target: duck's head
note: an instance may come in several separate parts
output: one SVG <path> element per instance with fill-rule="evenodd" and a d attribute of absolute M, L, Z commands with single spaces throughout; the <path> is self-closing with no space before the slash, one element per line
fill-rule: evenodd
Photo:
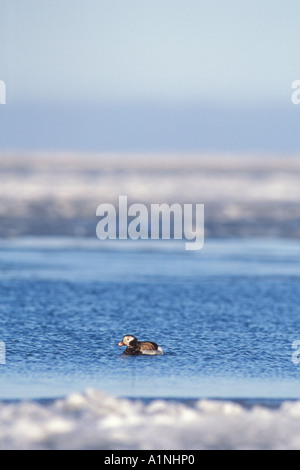
<path fill-rule="evenodd" d="M 118 343 L 118 347 L 119 346 L 136 347 L 138 343 L 138 341 L 136 337 L 132 335 L 125 335 L 122 341 Z"/>

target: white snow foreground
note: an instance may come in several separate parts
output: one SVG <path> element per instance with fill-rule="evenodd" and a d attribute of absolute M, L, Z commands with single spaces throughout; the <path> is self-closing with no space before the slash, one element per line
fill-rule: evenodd
<path fill-rule="evenodd" d="M 191 405 L 159 399 L 146 403 L 141 401 L 112 397 L 98 390 L 91 389 L 83 393 L 75 393 L 63 398 L 45 404 L 38 401 L 0 402 L 0 449 L 103 449 L 107 450 L 120 449 L 160 450 L 234 449 L 300 449 L 300 401 L 285 401 L 279 408 L 275 409 L 257 406 L 247 409 L 240 405 L 230 401 L 200 400 Z"/>

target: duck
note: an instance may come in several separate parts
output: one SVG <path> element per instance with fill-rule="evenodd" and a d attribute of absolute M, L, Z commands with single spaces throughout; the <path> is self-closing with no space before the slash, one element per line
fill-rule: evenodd
<path fill-rule="evenodd" d="M 135 336 L 127 334 L 123 338 L 118 344 L 118 346 L 127 346 L 123 354 L 128 355 L 162 355 L 163 351 L 161 347 L 155 342 L 151 341 L 139 341 Z"/>

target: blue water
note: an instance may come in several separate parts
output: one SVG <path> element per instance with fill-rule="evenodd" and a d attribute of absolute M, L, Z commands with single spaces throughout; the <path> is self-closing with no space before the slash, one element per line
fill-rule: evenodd
<path fill-rule="evenodd" d="M 170 242 L 122 243 L 118 241 L 109 244 L 94 240 L 58 239 L 32 239 L 0 242 L 0 340 L 6 343 L 6 364 L 0 364 L 0 399 L 56 397 L 93 387 L 104 390 L 117 396 L 142 397 L 233 397 L 300 398 L 300 366 L 292 362 L 292 342 L 300 339 L 300 243 L 286 240 L 208 240 L 200 252 L 185 252 L 183 245 Z M 125 357 L 117 344 L 126 333 L 137 335 L 138 339 L 156 341 L 164 350 L 164 356 L 146 357 Z"/>

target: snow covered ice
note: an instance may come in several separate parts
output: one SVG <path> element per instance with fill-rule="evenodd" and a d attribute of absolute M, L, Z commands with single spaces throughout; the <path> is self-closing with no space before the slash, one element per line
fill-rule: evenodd
<path fill-rule="evenodd" d="M 204 449 L 300 449 L 300 401 L 285 401 L 278 407 L 274 408 L 258 405 L 246 407 L 232 401 L 209 400 L 203 399 L 190 403 L 157 399 L 148 402 L 112 397 L 99 390 L 90 389 L 83 393 L 74 393 L 62 399 L 46 402 L 30 401 L 2 402 L 0 406 L 0 449 L 7 449 L 135 449 L 139 450 L 156 449 L 187 449 L 191 450 Z"/>

